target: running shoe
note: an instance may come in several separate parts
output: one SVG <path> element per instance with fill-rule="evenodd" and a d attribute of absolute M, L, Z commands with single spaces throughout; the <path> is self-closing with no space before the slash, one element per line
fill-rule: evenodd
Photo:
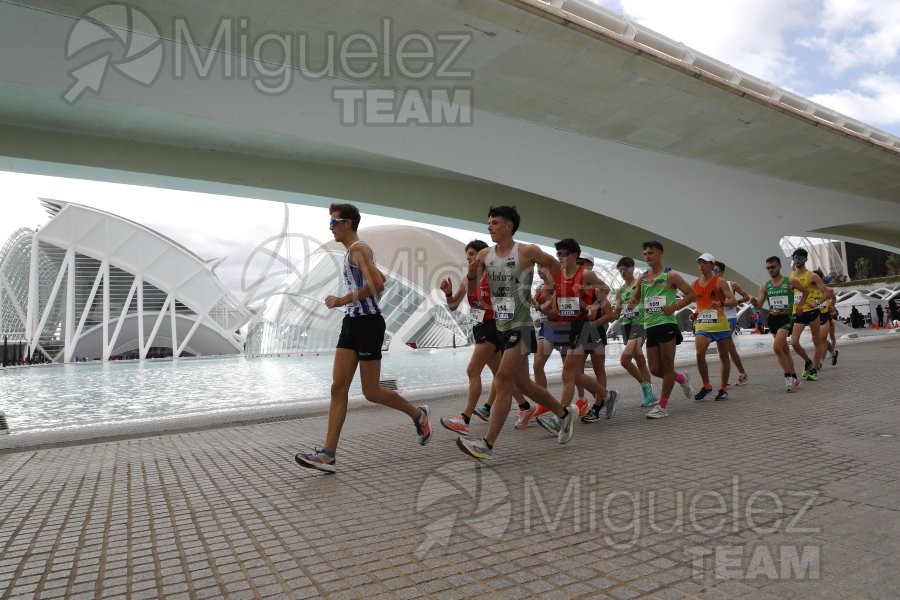
<path fill-rule="evenodd" d="M 591 423 L 596 422 L 601 420 L 600 409 L 596 404 L 589 409 L 585 415 L 581 417 L 581 421 L 585 423 Z"/>
<path fill-rule="evenodd" d="M 441 425 L 450 430 L 465 435 L 469 435 L 470 431 L 463 415 L 459 415 L 459 416 L 447 418 L 448 417 L 441 417 L 440 422 Z"/>
<path fill-rule="evenodd" d="M 554 414 L 548 412 L 537 417 L 537 422 L 549 432 L 553 434 L 558 435 L 561 430 L 559 420 Z"/>
<path fill-rule="evenodd" d="M 579 398 L 575 403 L 576 407 L 578 408 L 578 412 L 579 416 L 585 415 L 588 410 L 589 406 L 588 401 L 584 398 Z"/>
<path fill-rule="evenodd" d="M 749 376 L 745 373 L 741 373 L 738 378 L 736 385 L 739 386 L 746 384 L 749 380 Z"/>
<path fill-rule="evenodd" d="M 518 418 L 514 426 L 515 429 L 522 429 L 528 426 L 536 413 L 538 408 L 541 405 L 533 404 L 535 405 L 530 405 L 528 409 L 520 409 Z"/>
<path fill-rule="evenodd" d="M 803 382 L 798 379 L 794 378 L 792 378 L 792 386 L 794 391 L 798 390 L 801 386 Z"/>
<path fill-rule="evenodd" d="M 659 419 L 669 416 L 666 410 L 662 408 L 657 405 L 657 406 L 653 408 L 650 412 L 646 414 L 646 418 L 651 419 Z"/>
<path fill-rule="evenodd" d="M 835 349 L 831 357 L 831 363 L 834 367 L 837 363 L 838 359 L 839 350 Z"/>
<path fill-rule="evenodd" d="M 812 370 L 813 362 L 812 360 L 808 359 L 806 361 L 805 359 L 804 371 L 808 373 L 808 372 Z"/>
<path fill-rule="evenodd" d="M 564 444 L 570 441 L 574 433 L 575 423 L 578 413 L 578 409 L 574 406 L 570 406 L 566 408 L 567 412 L 566 416 L 560 421 L 560 430 L 558 434 L 558 441 L 560 444 Z"/>
<path fill-rule="evenodd" d="M 336 473 L 336 458 L 330 456 L 325 453 L 324 449 L 314 448 L 313 452 L 307 453 L 299 453 L 294 456 L 297 463 L 304 467 L 316 469 L 329 473 Z"/>
<path fill-rule="evenodd" d="M 814 369 L 805 374 L 804 378 L 808 381 L 817 381 L 817 371 Z"/>
<path fill-rule="evenodd" d="M 716 401 L 727 400 L 729 397 L 727 390 L 723 389 L 720 388 L 717 394 L 714 399 Z"/>
<path fill-rule="evenodd" d="M 605 408 L 605 419 L 610 421 L 615 414 L 616 410 L 616 404 L 618 396 L 618 392 L 614 390 L 610 390 L 606 399 Z"/>
<path fill-rule="evenodd" d="M 492 458 L 492 449 L 488 447 L 483 438 L 458 437 L 456 441 L 457 446 L 465 453 L 481 462 L 486 462 Z"/>
<path fill-rule="evenodd" d="M 694 400 L 699 401 L 703 400 L 706 396 L 712 392 L 712 387 L 703 386 L 694 397 Z"/>
<path fill-rule="evenodd" d="M 474 410 L 474 414 L 476 415 L 484 421 L 489 421 L 490 417 L 490 405 L 485 404 L 481 406 L 476 406 Z"/>
<path fill-rule="evenodd" d="M 535 418 L 542 415 L 547 413 L 548 412 L 546 408 L 542 405 L 537 405 L 535 414 L 534 414 L 532 418 Z"/>
<path fill-rule="evenodd" d="M 794 391 L 794 386 L 793 384 L 795 380 L 791 377 L 785 377 L 785 389 L 787 393 L 790 393 Z"/>
<path fill-rule="evenodd" d="M 693 393 L 690 383 L 690 377 L 688 373 L 683 373 L 684 378 L 684 382 L 680 384 L 681 388 L 686 399 L 690 399 L 692 397 Z"/>
<path fill-rule="evenodd" d="M 424 405 L 419 407 L 420 412 L 420 416 L 415 422 L 416 430 L 420 440 L 420 445 L 424 446 L 429 442 L 431 435 L 431 431 L 428 416 L 428 405 Z"/>
<path fill-rule="evenodd" d="M 648 384 L 643 384 L 642 389 L 643 399 L 640 405 L 643 407 L 647 407 L 652 406 L 656 404 L 658 400 L 654 395 L 652 385 Z"/>

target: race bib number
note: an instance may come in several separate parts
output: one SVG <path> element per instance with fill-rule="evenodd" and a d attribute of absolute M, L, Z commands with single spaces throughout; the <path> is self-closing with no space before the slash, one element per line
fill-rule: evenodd
<path fill-rule="evenodd" d="M 641 312 L 637 309 L 632 309 L 634 310 L 625 310 L 623 317 L 627 319 L 634 319 L 639 317 L 640 313 Z"/>
<path fill-rule="evenodd" d="M 794 305 L 799 305 L 800 301 L 802 297 L 802 293 L 800 292 L 795 291 L 794 294 Z"/>
<path fill-rule="evenodd" d="M 558 310 L 560 316 L 578 316 L 580 313 L 580 305 L 579 298 L 575 297 L 559 297 L 557 300 Z"/>
<path fill-rule="evenodd" d="M 773 311 L 787 311 L 789 307 L 788 300 L 788 296 L 781 295 L 779 296 L 772 296 L 768 298 L 770 306 Z"/>
<path fill-rule="evenodd" d="M 644 303 L 645 312 L 649 314 L 657 314 L 662 313 L 664 308 L 666 305 L 666 298 L 663 296 L 654 296 L 645 298 Z"/>
<path fill-rule="evenodd" d="M 473 308 L 470 312 L 470 317 L 474 323 L 483 323 L 486 312 L 484 309 L 477 308 Z"/>
<path fill-rule="evenodd" d="M 515 310 L 515 300 L 511 297 L 496 297 L 491 300 L 496 320 L 508 321 L 513 319 Z"/>
<path fill-rule="evenodd" d="M 697 322 L 703 324 L 712 324 L 718 322 L 718 312 L 715 310 L 703 310 L 698 313 Z"/>

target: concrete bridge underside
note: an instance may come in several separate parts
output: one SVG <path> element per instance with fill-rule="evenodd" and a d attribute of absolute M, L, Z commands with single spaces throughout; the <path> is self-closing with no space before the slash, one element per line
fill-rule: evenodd
<path fill-rule="evenodd" d="M 303 193 L 358 202 L 371 212 L 481 230 L 490 204 L 517 204 L 523 215 L 523 238 L 544 241 L 570 236 L 602 255 L 637 254 L 644 239 L 663 240 L 671 266 L 692 273 L 698 252 L 709 251 L 728 263 L 741 279 L 760 280 L 762 258 L 778 252 L 782 235 L 820 235 L 900 250 L 900 139 L 878 143 L 832 126 L 817 117 L 785 109 L 718 78 L 627 43 L 537 0 L 346 0 L 330 3 L 279 0 L 260 5 L 245 0 L 228 4 L 233 15 L 247 17 L 246 35 L 252 39 L 267 31 L 303 32 L 308 38 L 306 64 L 323 65 L 328 33 L 381 32 L 387 15 L 396 37 L 410 31 L 467 33 L 472 38 L 452 66 L 473 71 L 469 80 L 407 79 L 394 70 L 389 77 L 357 82 L 344 77 L 310 79 L 292 71 L 292 84 L 277 96 L 259 93 L 248 78 L 223 76 L 224 53 L 205 78 L 189 67 L 176 78 L 174 61 L 188 52 L 173 25 L 179 17 L 190 23 L 193 42 L 211 47 L 224 14 L 212 5 L 177 6 L 163 0 L 150 0 L 138 8 L 154 22 L 165 58 L 158 78 L 147 88 L 110 70 L 98 95 L 87 92 L 70 105 L 61 98 L 74 82 L 69 72 L 85 63 L 85 52 L 66 59 L 66 39 L 78 19 L 95 6 L 95 2 L 43 0 L 22 5 L 0 2 L 0 35 L 6 49 L 0 56 L 0 169 L 169 187 L 306 203 Z M 406 126 L 343 124 L 335 90 L 384 88 L 432 90 L 449 86 L 473 91 L 473 121 L 470 125 Z M 270 66 L 285 60 L 270 46 L 262 53 Z"/>

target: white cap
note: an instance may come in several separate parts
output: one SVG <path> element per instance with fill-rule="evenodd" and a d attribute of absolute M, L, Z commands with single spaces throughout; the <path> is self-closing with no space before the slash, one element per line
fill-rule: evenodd
<path fill-rule="evenodd" d="M 715 258 L 709 253 L 703 253 L 698 257 L 698 261 L 699 260 L 707 262 L 715 262 Z"/>
<path fill-rule="evenodd" d="M 579 254 L 578 260 L 591 263 L 593 265 L 595 261 L 594 260 L 593 256 L 587 253 L 581 253 Z"/>

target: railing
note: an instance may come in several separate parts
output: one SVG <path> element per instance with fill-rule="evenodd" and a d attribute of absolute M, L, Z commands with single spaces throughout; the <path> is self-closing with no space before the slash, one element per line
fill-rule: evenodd
<path fill-rule="evenodd" d="M 586 0 L 520 0 L 526 3 L 591 29 L 625 44 L 673 63 L 702 73 L 744 93 L 765 100 L 774 106 L 791 113 L 799 113 L 810 119 L 881 147 L 900 152 L 900 138 L 808 100 L 695 50 Z"/>

